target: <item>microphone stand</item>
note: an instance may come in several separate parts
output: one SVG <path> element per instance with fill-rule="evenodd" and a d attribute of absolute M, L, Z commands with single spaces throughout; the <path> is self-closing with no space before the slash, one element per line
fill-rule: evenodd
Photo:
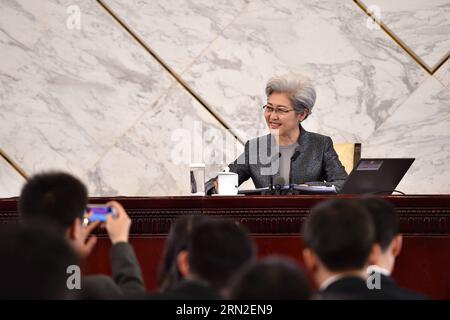
<path fill-rule="evenodd" d="M 277 177 L 275 180 L 275 189 L 274 191 L 275 195 L 280 195 L 282 194 L 282 190 L 285 184 L 285 180 L 281 177 Z"/>
<path fill-rule="evenodd" d="M 287 194 L 292 195 L 294 194 L 294 186 L 295 186 L 292 181 L 292 177 L 293 173 L 292 172 L 292 168 L 293 162 L 297 159 L 300 154 L 300 151 L 296 150 L 290 160 L 290 164 L 289 179 L 289 189 L 287 193 Z"/>
<path fill-rule="evenodd" d="M 272 173 L 270 177 L 270 179 L 269 183 L 270 183 L 268 192 L 265 194 L 276 195 L 277 193 L 276 186 L 274 186 L 274 174 Z M 278 162 L 281 157 L 281 153 L 277 153 L 279 154 L 274 155 L 271 160 L 270 164 L 272 165 L 275 160 L 277 160 L 276 158 L 278 155 Z M 280 188 L 278 188 L 278 192 L 280 192 Z"/>

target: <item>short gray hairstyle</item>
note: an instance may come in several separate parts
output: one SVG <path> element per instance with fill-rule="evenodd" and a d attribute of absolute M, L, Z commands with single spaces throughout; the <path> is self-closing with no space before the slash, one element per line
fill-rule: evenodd
<path fill-rule="evenodd" d="M 316 92 L 311 80 L 306 76 L 295 74 L 290 74 L 286 75 L 272 77 L 268 82 L 265 90 L 267 98 L 274 92 L 287 94 L 293 105 L 296 113 L 301 113 L 305 108 L 308 112 L 308 115 L 311 114 L 316 98 Z"/>

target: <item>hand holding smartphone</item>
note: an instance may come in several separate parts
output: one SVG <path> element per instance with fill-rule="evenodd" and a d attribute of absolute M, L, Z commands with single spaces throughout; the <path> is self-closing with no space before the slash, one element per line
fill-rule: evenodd
<path fill-rule="evenodd" d="M 95 221 L 106 222 L 106 218 L 108 214 L 115 218 L 117 214 L 116 210 L 112 207 L 105 204 L 89 204 L 86 209 L 83 219 L 83 225 L 87 225 Z"/>
<path fill-rule="evenodd" d="M 120 203 L 116 201 L 112 201 L 107 204 L 116 210 L 117 215 L 114 219 L 108 218 L 105 224 L 106 229 L 113 245 L 123 242 L 128 242 L 129 238 L 129 232 L 132 222 L 126 211 Z"/>

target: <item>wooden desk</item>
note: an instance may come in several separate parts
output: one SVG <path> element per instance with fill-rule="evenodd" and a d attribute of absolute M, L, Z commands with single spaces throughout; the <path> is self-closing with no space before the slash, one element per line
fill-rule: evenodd
<path fill-rule="evenodd" d="M 112 199 L 117 200 L 123 204 L 133 221 L 130 236 L 130 241 L 135 249 L 142 268 L 148 289 L 153 290 L 156 286 L 156 275 L 166 236 L 173 221 L 179 216 L 189 214 L 201 214 L 232 219 L 240 222 L 246 226 L 257 243 L 259 256 L 274 254 L 289 256 L 302 264 L 301 252 L 303 245 L 300 233 L 302 224 L 313 206 L 319 202 L 336 196 L 235 196 L 237 197 L 199 197 L 91 198 L 91 203 L 103 203 Z M 400 229 L 404 236 L 404 243 L 402 252 L 398 258 L 393 276 L 400 285 L 425 294 L 433 298 L 450 299 L 450 195 L 422 196 L 390 196 L 385 198 L 396 206 L 400 219 Z M 99 241 L 85 268 L 86 273 L 110 273 L 109 254 L 110 243 L 105 234 L 99 231 Z M 14 223 L 18 221 L 17 209 L 17 198 L 0 200 L 0 223 Z M 348 196 L 337 196 L 341 198 L 351 198 Z"/>

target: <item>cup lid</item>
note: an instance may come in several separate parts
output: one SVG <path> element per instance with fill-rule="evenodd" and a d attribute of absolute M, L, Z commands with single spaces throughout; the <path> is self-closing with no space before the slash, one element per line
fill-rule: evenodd
<path fill-rule="evenodd" d="M 224 170 L 224 171 L 218 173 L 218 175 L 223 175 L 221 176 L 228 175 L 237 175 L 237 173 L 231 172 L 230 173 L 230 168 L 227 166 Z"/>
<path fill-rule="evenodd" d="M 205 164 L 203 163 L 192 163 L 188 166 L 191 168 L 205 168 Z"/>
<path fill-rule="evenodd" d="M 237 175 L 237 173 L 231 172 L 218 172 L 218 175 Z"/>

